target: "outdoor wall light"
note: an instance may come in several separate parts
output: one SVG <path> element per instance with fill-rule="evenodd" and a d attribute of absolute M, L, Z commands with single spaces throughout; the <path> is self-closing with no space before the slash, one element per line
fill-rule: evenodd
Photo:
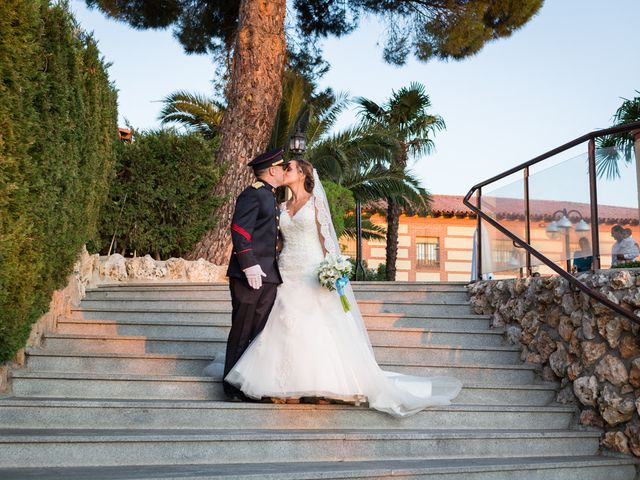
<path fill-rule="evenodd" d="M 559 231 L 558 226 L 556 221 L 552 221 L 547 225 L 546 229 L 546 233 L 549 238 L 554 240 L 557 239 Z"/>
<path fill-rule="evenodd" d="M 299 127 L 296 127 L 296 131 L 290 138 L 290 145 L 289 143 L 291 153 L 296 157 L 301 156 L 305 152 L 306 148 L 306 142 L 304 134 L 300 131 Z"/>
<path fill-rule="evenodd" d="M 584 219 L 582 219 L 576 224 L 575 229 L 579 236 L 582 237 L 586 236 L 587 234 L 591 230 L 589 226 Z"/>
<path fill-rule="evenodd" d="M 548 238 L 555 240 L 559 238 L 559 234 L 562 233 L 567 237 L 572 227 L 574 228 L 579 237 L 585 236 L 590 230 L 590 226 L 584 219 L 581 213 L 576 210 L 569 210 L 564 209 L 553 212 L 552 218 L 556 218 L 560 215 L 560 218 L 549 223 L 545 229 Z M 579 218 L 574 227 L 574 225 L 570 218 L 572 216 Z"/>
<path fill-rule="evenodd" d="M 562 215 L 562 217 L 558 220 L 557 225 L 557 227 L 563 229 L 567 230 L 571 229 L 572 225 L 571 221 L 569 219 L 566 215 Z"/>

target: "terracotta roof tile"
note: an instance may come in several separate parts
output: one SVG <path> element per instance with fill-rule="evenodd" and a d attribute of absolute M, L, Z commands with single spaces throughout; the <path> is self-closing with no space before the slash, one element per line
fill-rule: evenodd
<path fill-rule="evenodd" d="M 585 203 L 550 200 L 534 200 L 530 200 L 530 212 L 532 216 L 542 217 L 550 216 L 556 211 L 564 208 L 568 210 L 578 210 L 585 219 L 590 219 L 591 214 L 589 204 Z M 483 210 L 506 216 L 516 217 L 524 214 L 524 199 L 506 198 L 493 198 L 488 196 L 483 198 Z M 432 212 L 438 214 L 466 214 L 472 212 L 463 203 L 463 196 L 433 194 L 431 208 Z M 601 221 L 616 219 L 634 221 L 639 221 L 639 209 L 606 205 L 598 205 L 598 215 Z"/>

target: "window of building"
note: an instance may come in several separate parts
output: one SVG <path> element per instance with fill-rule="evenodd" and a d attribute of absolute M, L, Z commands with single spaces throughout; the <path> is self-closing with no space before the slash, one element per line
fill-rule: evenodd
<path fill-rule="evenodd" d="M 440 256 L 439 237 L 416 237 L 416 267 L 438 267 L 440 264 Z"/>
<path fill-rule="evenodd" d="M 497 239 L 494 241 L 493 258 L 495 265 L 508 265 L 512 258 L 514 249 L 513 242 L 508 239 Z"/>
<path fill-rule="evenodd" d="M 507 239 L 496 239 L 493 244 L 493 253 L 494 269 L 517 269 L 522 267 L 525 265 L 524 250 L 517 248 L 511 240 Z"/>

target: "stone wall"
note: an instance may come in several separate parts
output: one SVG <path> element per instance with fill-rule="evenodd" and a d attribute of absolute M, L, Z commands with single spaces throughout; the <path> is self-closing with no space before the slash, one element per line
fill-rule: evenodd
<path fill-rule="evenodd" d="M 171 258 L 165 261 L 156 261 L 149 255 L 142 257 L 126 258 L 119 254 L 114 254 L 108 257 L 100 257 L 95 264 L 94 276 L 96 284 L 135 281 L 201 282 L 218 282 L 225 281 L 226 271 L 226 266 L 215 265 L 201 258 L 196 261 L 188 261 L 181 258 Z"/>
<path fill-rule="evenodd" d="M 524 361 L 539 365 L 538 373 L 542 380 L 561 382 L 557 402 L 572 403 L 578 406 L 578 424 L 603 429 L 601 446 L 615 451 L 640 456 L 640 326 L 621 316 L 581 292 L 574 290 L 565 279 L 555 276 L 520 279 L 477 282 L 470 287 L 472 305 L 477 313 L 493 315 L 493 327 L 505 327 L 508 341 L 521 346 L 521 357 Z M 597 289 L 613 301 L 640 314 L 640 269 L 606 270 L 581 274 L 579 279 L 591 287 Z"/>
<path fill-rule="evenodd" d="M 85 295 L 86 288 L 108 283 L 128 282 L 132 281 L 161 282 L 216 282 L 225 281 L 226 266 L 217 266 L 203 259 L 188 261 L 181 258 L 171 258 L 165 261 L 157 261 L 148 255 L 144 257 L 126 258 L 118 254 L 108 256 L 90 255 L 84 247 L 65 288 L 58 290 L 53 293 L 48 312 L 33 324 L 26 348 L 41 346 L 45 333 L 56 330 L 58 319 L 71 316 L 71 308 L 78 306 Z M 13 362 L 0 363 L 0 393 L 6 392 L 10 389 L 8 373 L 10 369 L 24 367 L 25 353 L 23 349 L 18 352 Z"/>

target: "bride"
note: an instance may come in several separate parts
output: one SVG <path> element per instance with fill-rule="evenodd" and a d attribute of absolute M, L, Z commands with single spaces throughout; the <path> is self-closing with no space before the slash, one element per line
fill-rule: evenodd
<path fill-rule="evenodd" d="M 225 381 L 239 388 L 248 397 L 255 399 L 266 397 L 291 400 L 303 397 L 320 397 L 358 403 L 365 400 L 372 408 L 397 416 L 411 415 L 429 406 L 449 404 L 461 389 L 461 382 L 454 378 L 444 377 L 425 378 L 382 371 L 377 363 L 365 327 L 350 286 L 345 289 L 352 310 L 345 315 L 339 296 L 320 285 L 316 269 L 327 253 L 340 254 L 338 241 L 332 224 L 326 195 L 316 172 L 308 161 L 291 160 L 285 170 L 284 184 L 290 188 L 293 198 L 281 205 L 280 226 L 285 242 L 279 258 L 279 268 L 283 282 L 278 288 L 276 299 L 265 327 L 226 376 Z"/>

